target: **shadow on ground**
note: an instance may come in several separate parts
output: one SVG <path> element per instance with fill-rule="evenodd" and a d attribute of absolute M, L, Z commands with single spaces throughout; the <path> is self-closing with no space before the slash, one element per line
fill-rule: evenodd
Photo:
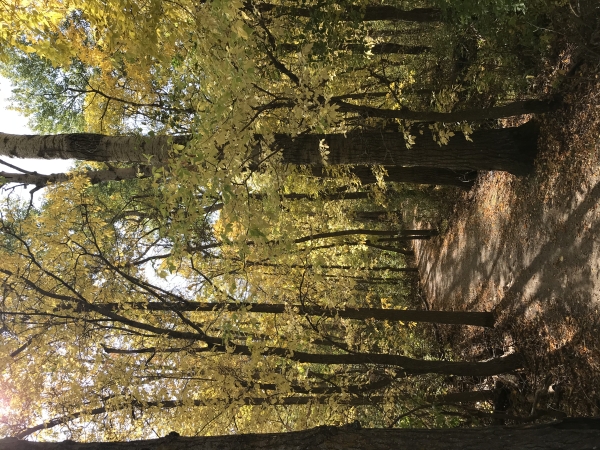
<path fill-rule="evenodd" d="M 600 84 L 600 80 L 586 69 L 566 97 L 566 106 L 553 116 L 543 119 L 539 155 L 534 175 L 521 179 L 502 173 L 487 173 L 480 178 L 476 187 L 459 201 L 447 232 L 434 241 L 415 244 L 423 289 L 432 309 L 453 310 L 494 310 L 498 316 L 495 330 L 482 330 L 471 327 L 441 327 L 441 337 L 457 357 L 468 359 L 484 359 L 513 348 L 524 353 L 529 364 L 525 370 L 525 391 L 533 392 L 553 384 L 561 387 L 561 397 L 544 407 L 557 409 L 571 415 L 600 415 Z"/>

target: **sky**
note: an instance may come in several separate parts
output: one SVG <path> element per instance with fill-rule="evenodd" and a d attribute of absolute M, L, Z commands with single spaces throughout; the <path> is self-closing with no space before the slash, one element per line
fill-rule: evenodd
<path fill-rule="evenodd" d="M 12 87 L 10 81 L 4 78 L 0 77 L 0 133 L 21 134 L 32 134 L 32 132 L 27 126 L 27 119 L 18 112 L 8 109 L 10 103 L 8 99 L 11 95 Z M 2 157 L 0 159 L 28 171 L 34 171 L 43 174 L 49 174 L 59 172 L 64 172 L 70 169 L 73 164 L 73 160 L 54 160 L 32 159 L 22 159 Z M 29 198 L 28 191 L 34 186 L 30 186 L 29 189 L 20 189 L 14 192 Z M 15 170 L 0 164 L 0 171 L 9 172 L 16 172 Z M 37 191 L 36 196 L 41 195 L 43 191 Z"/>

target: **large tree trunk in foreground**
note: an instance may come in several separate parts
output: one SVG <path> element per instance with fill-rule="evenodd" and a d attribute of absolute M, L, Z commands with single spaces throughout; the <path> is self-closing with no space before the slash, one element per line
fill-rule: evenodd
<path fill-rule="evenodd" d="M 110 449 L 123 450 L 280 450 L 311 449 L 324 450 L 359 449 L 382 450 L 411 449 L 446 450 L 450 449 L 473 450 L 541 449 L 558 450 L 580 450 L 597 448 L 600 441 L 600 419 L 566 419 L 560 422 L 525 428 L 505 428 L 497 427 L 462 429 L 360 429 L 359 425 L 338 427 L 324 426 L 304 431 L 284 433 L 213 436 L 207 437 L 181 437 L 176 434 L 158 439 L 139 441 L 100 443 L 47 443 L 23 441 L 9 438 L 0 440 L 0 450 L 106 450 Z"/>
<path fill-rule="evenodd" d="M 435 142 L 429 129 L 424 130 L 422 135 L 415 130 L 415 144 L 408 150 L 403 133 L 367 132 L 322 135 L 316 134 L 303 135 L 293 138 L 287 135 L 276 135 L 273 147 L 280 149 L 284 161 L 291 164 L 320 166 L 324 165 L 353 164 L 360 165 L 377 164 L 395 166 L 414 166 L 443 168 L 455 170 L 502 170 L 517 175 L 525 175 L 531 171 L 537 150 L 538 128 L 532 121 L 519 127 L 477 131 L 470 136 L 472 142 L 467 141 L 462 135 L 451 137 L 447 145 L 440 146 Z M 324 145 L 328 146 L 327 160 L 324 160 L 320 148 Z"/>
<path fill-rule="evenodd" d="M 348 103 L 342 100 L 332 99 L 332 103 L 337 105 L 340 112 L 347 112 L 356 113 L 363 117 L 394 118 L 414 121 L 419 122 L 460 122 L 464 121 L 475 122 L 487 119 L 496 119 L 527 114 L 539 114 L 547 112 L 557 108 L 561 103 L 554 101 L 528 100 L 515 102 L 502 106 L 486 108 L 465 110 L 446 113 L 431 111 L 413 111 L 405 109 L 392 110 Z"/>
<path fill-rule="evenodd" d="M 441 146 L 434 142 L 431 132 L 427 129 L 421 134 L 417 130 L 415 144 L 407 150 L 404 134 L 395 132 L 358 132 L 345 134 L 311 134 L 294 137 L 282 134 L 275 135 L 274 140 L 270 147 L 280 150 L 284 163 L 313 166 L 336 165 L 367 165 L 378 164 L 392 166 L 416 166 L 434 168 L 442 168 L 460 171 L 489 170 L 503 170 L 520 176 L 531 171 L 537 150 L 538 127 L 532 121 L 519 127 L 477 131 L 471 135 L 472 142 L 467 141 L 462 135 L 452 137 L 447 145 Z M 22 158 L 73 159 L 100 161 L 148 162 L 149 156 L 153 162 L 162 162 L 167 160 L 170 139 L 177 143 L 185 143 L 190 136 L 178 136 L 170 138 L 163 136 L 154 137 L 108 136 L 82 133 L 44 136 L 0 134 L 0 155 Z M 329 153 L 325 161 L 321 155 L 321 144 L 325 144 Z"/>

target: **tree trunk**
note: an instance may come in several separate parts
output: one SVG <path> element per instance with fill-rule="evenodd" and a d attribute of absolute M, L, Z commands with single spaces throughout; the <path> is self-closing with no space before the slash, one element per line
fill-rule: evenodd
<path fill-rule="evenodd" d="M 432 373 L 444 375 L 483 377 L 491 376 L 509 372 L 523 367 L 524 359 L 521 354 L 516 353 L 482 362 L 462 362 L 431 360 L 421 360 L 398 355 L 371 353 L 330 354 L 294 351 L 279 347 L 266 347 L 262 350 L 264 355 L 279 356 L 297 362 L 330 365 L 349 365 L 376 364 L 393 366 L 401 368 L 406 375 L 418 375 Z M 133 349 L 119 349 L 103 346 L 105 352 L 111 354 L 145 354 L 186 352 L 191 353 L 225 353 L 249 356 L 253 355 L 252 349 L 245 345 L 235 345 L 228 347 L 223 344 L 219 344 L 207 347 L 176 347 L 159 349 L 154 347 Z"/>
<path fill-rule="evenodd" d="M 109 450 L 217 450 L 281 450 L 304 449 L 329 450 L 352 449 L 369 449 L 373 450 L 412 449 L 447 450 L 451 449 L 472 450 L 484 448 L 488 450 L 504 450 L 508 449 L 589 450 L 597 448 L 600 441 L 600 419 L 582 418 L 576 418 L 532 427 L 496 427 L 461 429 L 360 429 L 360 424 L 338 427 L 324 426 L 302 431 L 282 433 L 213 436 L 207 437 L 180 437 L 177 433 L 158 439 L 137 441 L 102 443 L 76 443 L 72 442 L 58 443 L 33 442 L 7 438 L 0 440 L 0 450 Z"/>
<path fill-rule="evenodd" d="M 290 243 L 299 244 L 324 239 L 357 235 L 380 236 L 394 236 L 389 238 L 380 238 L 379 241 L 398 241 L 421 240 L 429 240 L 431 236 L 435 236 L 439 233 L 435 230 L 417 230 L 421 232 L 415 235 L 414 230 L 380 230 L 354 229 L 352 230 L 344 230 L 318 233 L 294 239 Z M 215 242 L 213 243 L 205 244 L 198 246 L 189 245 L 186 250 L 191 253 L 217 248 L 222 246 L 223 242 Z M 147 257 L 144 262 L 151 259 L 156 259 L 169 256 L 169 254 Z M 279 239 L 265 242 L 268 245 L 276 245 L 280 243 Z M 251 246 L 256 245 L 256 241 L 246 241 L 244 245 Z M 139 260 L 132 264 L 140 264 Z M 364 242 L 368 245 L 370 241 Z"/>
<path fill-rule="evenodd" d="M 430 130 L 424 130 L 423 135 L 417 134 L 415 143 L 411 149 L 407 149 L 403 133 L 370 132 L 343 134 L 317 134 L 303 135 L 293 138 L 287 135 L 275 135 L 274 147 L 280 149 L 285 163 L 321 166 L 325 163 L 321 154 L 319 143 L 323 141 L 328 147 L 327 164 L 351 164 L 362 165 L 377 164 L 399 166 L 416 166 L 464 171 L 475 170 L 503 170 L 522 176 L 530 171 L 537 149 L 538 126 L 530 122 L 520 127 L 477 131 L 471 135 L 472 142 L 467 141 L 463 136 L 455 136 L 450 139 L 448 145 L 440 146 L 434 142 Z M 72 158 L 84 160 L 146 162 L 150 156 L 153 162 L 165 161 L 168 154 L 169 138 L 164 136 L 154 137 L 106 136 L 86 133 L 41 136 L 0 134 L 0 155 L 24 158 L 68 159 Z M 185 143 L 190 136 L 177 136 L 172 139 L 177 143 Z"/>
<path fill-rule="evenodd" d="M 364 53 L 368 51 L 374 55 L 395 54 L 418 55 L 426 53 L 430 51 L 432 47 L 426 46 L 415 46 L 403 45 L 395 43 L 379 43 L 369 47 L 367 45 L 360 43 L 343 43 L 337 50 L 351 51 L 354 53 Z M 284 43 L 277 45 L 277 49 L 286 52 L 300 52 L 303 45 Z"/>
<path fill-rule="evenodd" d="M 136 166 L 138 167 L 119 168 L 115 168 L 103 170 L 90 170 L 79 173 L 85 176 L 89 179 L 91 184 L 97 184 L 112 181 L 119 181 L 151 176 L 151 168 L 148 166 Z M 50 184 L 67 182 L 73 176 L 66 173 L 55 173 L 47 175 L 34 172 L 18 173 L 4 172 L 0 172 L 0 177 L 4 178 L 6 183 L 16 183 L 28 185 L 34 185 L 37 187 L 44 187 Z"/>
<path fill-rule="evenodd" d="M 353 213 L 354 220 L 361 222 L 388 222 L 391 220 L 388 220 L 389 214 L 391 214 L 401 220 L 403 215 L 401 211 L 390 211 L 381 210 L 377 211 L 357 211 Z"/>
<path fill-rule="evenodd" d="M 384 181 L 389 182 L 397 182 L 419 184 L 446 185 L 457 186 L 467 190 L 471 188 L 477 176 L 477 171 L 454 170 L 442 168 L 428 167 L 417 167 L 383 166 L 387 173 L 384 177 Z M 377 183 L 377 179 L 373 173 L 371 166 L 365 165 L 357 165 L 349 171 L 361 180 L 362 185 Z M 331 176 L 325 171 L 323 166 L 312 166 L 311 169 L 313 175 L 317 177 L 326 178 Z"/>
<path fill-rule="evenodd" d="M 250 313 L 282 314 L 287 310 L 296 311 L 300 314 L 327 317 L 337 317 L 360 320 L 371 319 L 393 321 L 437 323 L 460 325 L 467 325 L 487 327 L 493 327 L 495 321 L 494 314 L 490 312 L 429 311 L 372 308 L 355 308 L 337 309 L 318 306 L 304 305 L 269 304 L 234 302 L 221 303 L 191 302 L 184 303 L 164 302 L 151 302 L 147 303 L 141 302 L 123 304 L 128 308 L 152 311 L 236 311 L 245 310 Z M 119 310 L 119 304 L 101 304 L 102 307 L 112 310 Z M 85 305 L 80 304 L 79 310 L 85 310 Z"/>
<path fill-rule="evenodd" d="M 295 396 L 244 397 L 237 399 L 222 399 L 222 403 L 231 403 L 232 401 L 241 405 L 254 406 L 266 405 L 275 406 L 294 406 L 312 404 L 328 404 L 332 399 L 329 393 L 325 395 Z M 463 393 L 454 393 L 429 396 L 426 400 L 433 403 L 446 403 L 471 402 L 481 400 L 486 400 L 493 396 L 494 392 L 489 390 Z M 342 405 L 357 406 L 378 405 L 413 399 L 409 396 L 403 395 L 401 396 L 362 396 L 336 399 L 335 403 Z M 51 428 L 68 423 L 81 417 L 82 412 L 75 412 L 68 415 L 57 417 L 46 422 L 24 429 L 16 435 L 19 440 L 41 430 Z M 125 402 L 118 406 L 113 405 L 109 410 L 113 411 L 134 407 L 142 409 L 156 407 L 163 409 L 172 409 L 183 405 L 183 401 L 173 400 L 164 400 L 159 402 L 147 402 L 143 403 L 135 402 Z M 363 387 L 359 386 L 351 386 L 355 389 L 346 390 L 334 387 L 334 393 L 343 392 L 358 394 L 365 394 L 370 386 L 374 390 L 387 386 L 391 380 L 384 380 L 368 384 Z M 193 401 L 193 405 L 197 407 L 210 405 L 214 406 L 215 398 L 210 401 L 198 399 Z M 106 407 L 97 407 L 87 414 L 94 415 L 105 414 L 109 412 Z M 2 441 L 0 441 L 0 449 L 2 449 Z"/>
<path fill-rule="evenodd" d="M 537 149 L 538 126 L 531 121 L 521 127 L 477 131 L 471 135 L 472 142 L 467 141 L 462 135 L 450 138 L 448 145 L 440 146 L 434 142 L 431 132 L 427 129 L 417 133 L 415 144 L 407 150 L 403 133 L 370 132 L 342 134 L 318 134 L 302 135 L 295 138 L 288 135 L 278 134 L 271 146 L 280 150 L 285 163 L 318 166 L 340 164 L 363 165 L 377 164 L 397 166 L 416 166 L 434 168 L 443 168 L 460 171 L 487 170 L 504 170 L 519 176 L 530 172 Z M 85 133 L 41 136 L 0 134 L 0 155 L 22 158 L 68 159 L 72 158 L 97 161 L 148 162 L 148 157 L 154 162 L 164 162 L 168 156 L 169 138 L 165 136 L 152 137 L 112 136 Z M 320 149 L 321 142 L 328 146 L 329 155 L 324 162 Z M 172 138 L 174 142 L 181 144 L 189 140 L 189 136 L 177 136 Z"/>
<path fill-rule="evenodd" d="M 338 105 L 338 111 L 343 112 L 356 113 L 364 117 L 392 118 L 408 120 L 419 122 L 474 122 L 489 119 L 496 119 L 527 114 L 538 114 L 548 112 L 556 108 L 560 104 L 557 102 L 551 102 L 536 100 L 530 100 L 514 102 L 507 105 L 496 107 L 468 110 L 445 113 L 430 111 L 413 111 L 406 109 L 393 110 L 353 104 L 342 101 L 332 99 L 332 103 Z"/>
<path fill-rule="evenodd" d="M 408 150 L 403 133 L 370 132 L 341 134 L 319 134 L 301 135 L 294 138 L 287 135 L 276 135 L 273 146 L 280 149 L 284 161 L 292 164 L 322 166 L 326 165 L 351 164 L 363 165 L 374 164 L 405 166 L 435 167 L 462 171 L 475 170 L 502 170 L 517 175 L 526 175 L 533 169 L 533 161 L 537 152 L 538 126 L 531 121 L 519 127 L 476 131 L 471 136 L 472 142 L 467 141 L 462 135 L 451 137 L 447 145 L 441 146 L 434 142 L 431 131 L 427 129 L 416 133 L 415 144 Z M 329 153 L 325 161 L 320 151 L 323 144 L 328 146 Z"/>
<path fill-rule="evenodd" d="M 403 272 L 417 272 L 419 268 L 401 268 L 386 266 L 362 267 L 358 267 L 339 265 L 319 265 L 317 268 L 327 270 L 342 270 L 373 271 L 387 271 L 396 273 Z M 312 269 L 316 267 L 309 264 L 281 264 L 262 262 L 246 261 L 244 265 L 249 266 L 276 267 L 285 269 L 290 268 Z"/>
<path fill-rule="evenodd" d="M 351 20 L 357 18 L 363 21 L 377 21 L 381 20 L 392 21 L 403 21 L 418 22 L 422 23 L 439 21 L 441 18 L 441 13 L 439 9 L 433 8 L 417 8 L 410 10 L 403 10 L 393 6 L 383 5 L 371 5 L 364 8 L 353 6 L 346 7 L 341 17 L 342 20 Z M 313 9 L 282 6 L 265 3 L 254 5 L 250 2 L 246 2 L 246 7 L 252 8 L 255 6 L 262 13 L 273 12 L 278 15 L 286 15 L 300 17 L 310 17 L 320 12 Z"/>

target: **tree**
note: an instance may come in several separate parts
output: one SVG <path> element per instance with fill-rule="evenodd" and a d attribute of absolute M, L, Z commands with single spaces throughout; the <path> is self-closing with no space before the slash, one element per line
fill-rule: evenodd
<path fill-rule="evenodd" d="M 456 186 L 467 190 L 471 188 L 477 173 L 473 171 L 462 171 L 439 168 L 417 167 L 383 166 L 385 173 L 383 179 L 387 182 L 422 184 L 447 185 Z M 91 184 L 105 183 L 111 181 L 131 180 L 141 178 L 146 178 L 152 175 L 152 165 L 136 165 L 132 167 L 113 167 L 109 169 L 93 170 L 86 170 L 80 173 L 87 178 Z M 7 165 L 18 172 L 0 172 L 0 176 L 8 183 L 16 183 L 26 185 L 33 185 L 37 188 L 42 188 L 54 183 L 66 182 L 72 177 L 66 173 L 41 174 L 24 170 L 10 163 L 0 162 L 0 164 Z M 377 179 L 372 170 L 372 166 L 354 166 L 349 170 L 350 174 L 357 177 L 363 185 L 377 184 Z M 331 178 L 330 174 L 321 167 L 311 167 L 310 174 L 320 178 Z M 344 199 L 356 199 L 358 193 L 347 194 L 340 193 L 337 198 Z M 295 198 L 309 198 L 309 194 L 299 194 Z M 291 198 L 294 194 L 286 194 L 286 198 Z M 369 193 L 359 193 L 365 197 Z M 333 199 L 331 195 L 327 197 Z"/>
<path fill-rule="evenodd" d="M 30 430 L 42 438 L 56 438 L 63 432 L 77 439 L 132 439 L 167 434 L 176 419 L 182 434 L 299 429 L 322 423 L 345 423 L 361 417 L 373 425 L 395 425 L 411 415 L 416 401 L 448 392 L 443 374 L 486 376 L 522 367 L 525 359 L 518 353 L 484 362 L 441 360 L 413 325 L 373 319 L 382 310 L 407 308 L 408 249 L 392 243 L 430 237 L 395 221 L 358 230 L 354 212 L 400 201 L 385 195 L 384 172 L 403 181 L 444 180 L 451 184 L 471 182 L 476 170 L 502 170 L 526 175 L 535 157 L 537 130 L 533 122 L 518 128 L 472 130 L 466 120 L 547 111 L 546 102 L 529 101 L 515 83 L 480 83 L 479 55 L 463 63 L 472 69 L 446 83 L 426 66 L 453 59 L 441 45 L 447 24 L 424 25 L 441 19 L 439 9 L 402 10 L 394 6 L 334 4 L 303 8 L 293 3 L 196 2 L 74 0 L 70 2 L 33 2 L 0 8 L 0 41 L 3 60 L 18 59 L 18 70 L 9 73 L 24 87 L 17 97 L 21 108 L 34 114 L 40 129 L 86 131 L 79 134 L 19 137 L 0 135 L 0 147 L 6 156 L 71 157 L 105 164 L 86 163 L 64 183 L 49 185 L 43 205 L 26 207 L 10 198 L 0 212 L 2 374 L 0 384 L 2 408 L 12 399 L 0 426 L 5 434 L 24 436 Z M 371 32 L 386 27 L 376 19 L 413 20 L 425 31 L 404 42 L 371 40 Z M 47 179 L 23 171 L 18 181 L 39 187 L 66 176 Z M 388 50 L 429 49 L 426 55 L 402 55 Z M 415 81 L 436 89 L 428 96 L 416 93 Z M 202 304 L 228 305 L 208 312 L 193 308 Z M 467 83 L 482 96 L 469 98 L 462 90 Z M 364 193 L 358 180 L 374 179 L 375 185 Z M 372 314 L 370 318 L 346 317 L 351 310 Z M 355 51 L 364 46 L 384 55 Z M 110 179 L 127 178 L 124 183 L 102 183 Z M 284 312 L 265 313 L 273 304 Z M 299 47 L 285 53 L 288 42 Z"/>
<path fill-rule="evenodd" d="M 188 302 L 183 305 L 153 302 L 151 303 L 142 303 L 124 306 L 154 311 L 167 311 L 171 310 L 188 311 L 238 311 L 243 310 L 256 313 L 282 314 L 289 308 L 302 314 L 326 317 L 338 317 L 362 320 L 370 319 L 394 321 L 439 323 L 493 327 L 494 321 L 494 313 L 481 312 L 427 311 L 368 308 L 329 309 L 318 306 L 302 305 L 237 303 L 210 303 Z M 102 307 L 111 309 L 120 307 L 116 304 L 111 305 L 102 305 Z"/>
<path fill-rule="evenodd" d="M 433 8 L 417 8 L 410 10 L 405 10 L 389 5 L 368 5 L 364 7 L 351 6 L 343 13 L 342 18 L 351 20 L 374 21 L 388 20 L 395 21 L 400 20 L 404 21 L 423 22 L 435 22 L 440 20 L 441 16 L 440 10 Z M 282 6 L 266 3 L 257 3 L 247 2 L 245 6 L 248 9 L 257 8 L 259 12 L 266 13 L 283 14 L 296 17 L 312 17 L 320 12 L 315 9 Z"/>
<path fill-rule="evenodd" d="M 211 421 L 210 411 L 221 414 L 224 422 L 253 416 L 250 426 L 258 427 L 257 417 L 276 415 L 278 404 L 291 408 L 285 414 L 304 414 L 317 408 L 340 414 L 351 400 L 356 408 L 376 408 L 389 401 L 393 410 L 413 401 L 393 395 L 412 391 L 401 380 L 435 376 L 415 373 L 432 370 L 479 374 L 511 370 L 523 364 L 518 355 L 489 362 L 420 361 L 421 355 L 411 355 L 408 337 L 413 333 L 412 325 L 389 321 L 381 328 L 391 335 L 391 341 L 376 331 L 380 325 L 371 319 L 386 307 L 398 304 L 396 298 L 376 298 L 383 308 L 368 308 L 367 299 L 375 296 L 353 293 L 355 276 L 368 281 L 376 270 L 382 281 L 407 269 L 401 258 L 382 258 L 388 265 L 378 264 L 379 256 L 371 254 L 366 265 L 355 257 L 365 250 L 366 237 L 374 241 L 429 236 L 432 230 L 356 229 L 345 214 L 334 220 L 330 216 L 349 202 L 372 202 L 362 194 L 353 200 L 337 200 L 278 193 L 276 198 L 250 193 L 241 201 L 259 217 L 271 200 L 286 210 L 279 225 L 265 215 L 261 233 L 249 235 L 235 224 L 226 231 L 232 198 L 224 195 L 222 207 L 216 208 L 218 197 L 196 199 L 193 208 L 215 207 L 220 216 L 210 227 L 203 222 L 211 210 L 195 218 L 184 217 L 186 241 L 181 248 L 168 230 L 184 204 L 164 215 L 154 202 L 153 179 L 93 186 L 84 177 L 74 175 L 68 183 L 49 186 L 45 205 L 26 214 L 17 204 L 2 210 L 3 302 L 0 314 L 4 321 L 4 348 L 12 375 L 4 380 L 2 389 L 30 405 L 14 409 L 22 415 L 7 421 L 4 433 L 17 435 L 51 417 L 78 417 L 67 425 L 76 438 L 89 425 L 104 433 L 103 419 L 153 422 L 160 430 L 172 414 L 193 414 L 188 423 L 191 427 Z M 393 380 L 372 397 L 354 400 L 359 388 L 384 380 Z M 41 368 L 28 385 L 14 384 L 32 363 Z M 314 210 L 331 218 L 306 223 Z M 348 238 L 357 244 L 352 252 L 339 251 Z M 356 193 L 330 190 L 333 199 Z M 245 308 L 213 308 L 224 302 Z M 177 273 L 177 283 L 159 281 Z M 293 311 L 298 304 L 313 316 Z M 416 317 L 398 310 L 405 321 Z M 91 420 L 90 411 L 104 411 Z M 315 401 L 310 395 L 329 396 Z M 173 405 L 166 411 L 156 405 Z M 239 210 L 235 220 L 245 220 Z M 322 209 L 323 200 L 331 206 Z"/>
<path fill-rule="evenodd" d="M 537 152 L 537 127 L 535 123 L 529 122 L 521 127 L 477 131 L 466 139 L 451 135 L 446 145 L 442 147 L 434 142 L 430 130 L 421 130 L 414 139 L 414 143 L 408 145 L 404 133 L 388 133 L 360 132 L 345 134 L 311 134 L 294 137 L 278 134 L 264 144 L 266 154 L 280 153 L 284 163 L 313 166 L 336 165 L 367 165 L 372 164 L 442 168 L 461 171 L 478 170 L 502 170 L 519 175 L 527 174 L 532 168 L 533 160 Z M 50 159 L 60 158 L 99 161 L 146 162 L 150 161 L 163 162 L 167 160 L 170 141 L 179 146 L 191 139 L 186 136 L 165 137 L 108 136 L 82 133 L 59 135 L 35 136 L 21 136 L 2 133 L 0 137 L 0 155 L 24 158 L 31 157 Z M 261 161 L 265 158 L 255 152 L 253 157 Z M 264 140 L 262 136 L 256 136 L 259 143 Z"/>
<path fill-rule="evenodd" d="M 295 448 L 312 448 L 326 450 L 345 448 L 367 448 L 383 450 L 405 447 L 436 449 L 465 449 L 486 447 L 491 450 L 509 448 L 543 448 L 561 450 L 580 448 L 593 448 L 600 438 L 600 425 L 597 419 L 565 419 L 562 421 L 530 428 L 499 428 L 416 430 L 398 429 L 360 429 L 360 425 L 339 427 L 324 426 L 308 430 L 290 433 L 268 434 L 235 435 L 204 437 L 182 437 L 175 432 L 162 438 L 144 441 L 114 442 L 108 445 L 116 449 L 164 449 L 168 450 L 191 449 L 200 450 L 217 448 L 224 449 L 234 448 L 276 450 L 285 450 Z M 0 450 L 56 450 L 68 447 L 78 450 L 93 450 L 106 448 L 107 444 L 91 443 L 36 443 L 7 438 L 0 441 Z"/>

